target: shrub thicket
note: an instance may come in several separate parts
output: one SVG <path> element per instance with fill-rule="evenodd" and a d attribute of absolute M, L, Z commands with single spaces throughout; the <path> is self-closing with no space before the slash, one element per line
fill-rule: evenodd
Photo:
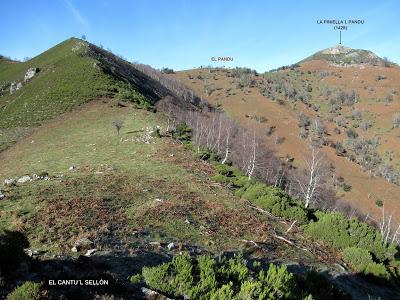
<path fill-rule="evenodd" d="M 388 278 L 389 276 L 385 266 L 379 262 L 379 264 L 374 262 L 372 257 L 368 250 L 355 247 L 349 247 L 344 249 L 342 255 L 343 259 L 346 263 L 350 264 L 355 271 L 366 274 L 371 274 L 378 277 Z"/>
<path fill-rule="evenodd" d="M 302 207 L 300 203 L 295 201 L 291 198 L 283 191 L 279 188 L 274 187 L 261 183 L 254 183 L 241 188 L 235 193 L 240 196 L 251 201 L 258 206 L 270 212 L 275 215 L 283 218 L 297 220 L 299 224 L 304 224 L 308 222 L 307 211 Z"/>
<path fill-rule="evenodd" d="M 324 241 L 337 248 L 342 250 L 348 247 L 357 247 L 365 249 L 374 255 L 378 261 L 384 262 L 384 261 L 393 259 L 396 249 L 394 245 L 386 245 L 383 241 L 381 234 L 374 228 L 365 223 L 359 221 L 355 218 L 348 219 L 343 215 L 339 213 L 329 213 L 317 212 L 316 215 L 318 219 L 316 222 L 312 222 L 305 226 L 305 232 L 311 236 Z"/>
<path fill-rule="evenodd" d="M 145 283 L 151 288 L 176 297 L 185 297 L 191 299 L 282 299 L 293 299 L 298 298 L 295 292 L 296 284 L 294 275 L 287 271 L 286 266 L 277 266 L 271 263 L 267 271 L 266 271 L 255 265 L 255 269 L 250 269 L 241 255 L 238 255 L 229 259 L 224 256 L 217 259 L 207 256 L 200 256 L 192 258 L 186 253 L 173 258 L 172 262 L 165 263 L 155 267 L 143 267 L 142 274 Z"/>
<path fill-rule="evenodd" d="M 250 179 L 235 167 L 230 165 L 220 164 L 220 160 L 215 158 L 210 151 L 206 151 L 208 154 L 205 160 L 209 160 L 212 163 L 219 174 L 212 177 L 216 181 L 228 185 L 235 190 L 236 195 L 248 200 L 257 206 L 279 217 L 298 221 L 298 224 L 303 224 L 304 233 L 314 238 L 325 242 L 342 251 L 347 248 L 354 247 L 364 249 L 372 256 L 372 263 L 368 264 L 363 270 L 368 274 L 384 277 L 388 274 L 386 268 L 391 266 L 394 271 L 390 271 L 390 274 L 398 272 L 398 266 L 393 264 L 395 255 L 397 250 L 394 244 L 385 243 L 379 231 L 375 228 L 355 218 L 348 218 L 340 213 L 319 210 L 315 211 L 304 208 L 301 202 L 291 197 L 284 191 L 280 188 L 267 185 L 254 178 Z M 339 185 L 346 191 L 350 191 L 351 187 L 343 182 Z M 348 263 L 356 269 L 360 267 L 358 262 Z M 225 287 L 220 292 L 226 291 L 229 287 Z"/>

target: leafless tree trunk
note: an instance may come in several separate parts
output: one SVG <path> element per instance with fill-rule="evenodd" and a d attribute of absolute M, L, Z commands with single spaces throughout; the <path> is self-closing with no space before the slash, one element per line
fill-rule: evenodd
<path fill-rule="evenodd" d="M 381 210 L 382 210 L 382 217 L 379 223 L 379 228 L 385 244 L 392 243 L 394 243 L 399 244 L 400 242 L 398 239 L 398 235 L 400 232 L 400 224 L 398 225 L 396 229 L 393 229 L 396 227 L 392 224 L 392 220 L 394 212 L 394 210 L 389 216 L 385 216 L 385 208 L 383 203 Z"/>
<path fill-rule="evenodd" d="M 299 175 L 296 179 L 306 208 L 313 202 L 319 191 L 323 186 L 326 180 L 327 171 L 324 162 L 324 155 L 319 151 L 321 150 L 314 145 L 311 145 L 309 154 L 304 158 L 304 162 L 306 167 L 305 172 L 305 176 L 301 177 Z"/>

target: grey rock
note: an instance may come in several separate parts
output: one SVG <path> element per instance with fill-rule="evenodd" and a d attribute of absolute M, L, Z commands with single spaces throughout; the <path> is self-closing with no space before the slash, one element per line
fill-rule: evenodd
<path fill-rule="evenodd" d="M 80 238 L 75 242 L 74 247 L 78 250 L 76 251 L 87 250 L 92 249 L 92 247 L 94 244 L 90 239 L 86 238 Z"/>
<path fill-rule="evenodd" d="M 170 252 L 172 250 L 175 249 L 175 244 L 172 242 L 168 244 L 167 247 Z"/>
<path fill-rule="evenodd" d="M 78 250 L 76 246 L 75 246 L 71 248 L 71 251 L 76 253 L 77 251 L 78 253 Z"/>
<path fill-rule="evenodd" d="M 149 289 L 145 287 L 142 287 L 142 293 L 144 294 L 145 298 L 145 299 L 152 300 L 173 300 L 153 290 Z"/>
<path fill-rule="evenodd" d="M 89 251 L 88 249 L 85 255 L 85 256 L 89 257 L 93 255 L 91 254 L 93 254 L 98 250 L 96 249 L 89 249 Z"/>
<path fill-rule="evenodd" d="M 22 84 L 20 81 L 18 84 L 17 82 L 16 89 L 16 90 L 20 90 L 18 89 L 22 88 Z"/>
<path fill-rule="evenodd" d="M 17 89 L 17 84 L 14 82 L 12 82 L 10 86 L 10 94 L 13 94 Z"/>
<path fill-rule="evenodd" d="M 17 180 L 10 178 L 12 179 L 5 179 L 4 184 L 6 186 L 15 186 L 17 182 L 15 181 Z"/>
<path fill-rule="evenodd" d="M 73 165 L 69 167 L 69 171 L 75 171 L 76 170 L 76 166 Z"/>
<path fill-rule="evenodd" d="M 5 196 L 2 191 L 1 189 L 0 192 L 0 200 L 4 199 L 5 197 Z"/>
<path fill-rule="evenodd" d="M 30 176 L 26 175 L 25 175 L 21 177 L 17 180 L 17 183 L 21 183 L 22 184 L 28 182 L 32 180 Z"/>
<path fill-rule="evenodd" d="M 48 173 L 43 173 L 43 175 L 40 175 L 40 176 L 36 174 L 33 174 L 31 177 L 31 178 L 33 181 L 36 180 L 49 180 L 49 178 L 47 174 Z"/>
<path fill-rule="evenodd" d="M 35 76 L 38 71 L 38 68 L 29 68 L 26 73 L 24 77 L 24 81 L 27 82 L 25 81 L 29 80 Z"/>

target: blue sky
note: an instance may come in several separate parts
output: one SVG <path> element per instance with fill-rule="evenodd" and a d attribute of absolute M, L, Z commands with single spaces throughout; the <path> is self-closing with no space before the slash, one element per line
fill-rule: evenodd
<path fill-rule="evenodd" d="M 0 0 L 0 31 L 1 37 L 0 54 L 20 59 L 37 55 L 54 45 L 72 36 L 80 37 L 84 33 L 89 41 L 101 45 L 130 60 L 152 65 L 157 68 L 168 67 L 178 70 L 197 67 L 204 65 L 246 66 L 261 71 L 297 62 L 319 50 L 338 44 L 339 34 L 329 25 L 317 25 L 317 19 L 365 19 L 364 25 L 352 25 L 347 32 L 343 32 L 343 44 L 350 47 L 369 49 L 400 64 L 400 37 L 398 21 L 400 17 L 400 1 L 287 1 L 271 1 L 165 0 L 152 1 L 148 0 L 123 1 L 115 0 L 42 0 L 28 1 L 16 0 L 10 1 Z M 226 56 L 233 57 L 233 62 L 225 63 L 212 63 L 211 57 Z"/>

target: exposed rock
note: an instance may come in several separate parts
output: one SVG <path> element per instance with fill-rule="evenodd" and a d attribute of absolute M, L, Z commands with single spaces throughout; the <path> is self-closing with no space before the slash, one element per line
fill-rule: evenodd
<path fill-rule="evenodd" d="M 12 82 L 10 86 L 10 94 L 13 94 L 17 89 L 17 84 L 14 82 Z"/>
<path fill-rule="evenodd" d="M 23 184 L 32 180 L 30 176 L 26 175 L 25 175 L 21 177 L 17 180 L 17 183 L 19 183 Z"/>
<path fill-rule="evenodd" d="M 72 250 L 74 248 L 76 248 L 77 251 L 75 251 L 76 252 L 79 251 L 92 249 L 93 244 L 94 244 L 90 239 L 86 238 L 79 238 L 75 243 L 73 248 L 72 247 L 71 251 L 75 252 Z"/>
<path fill-rule="evenodd" d="M 69 167 L 69 171 L 75 171 L 76 170 L 76 166 L 73 165 Z"/>
<path fill-rule="evenodd" d="M 76 253 L 77 251 L 78 253 L 78 250 L 76 246 L 73 246 L 71 249 L 71 251 Z"/>
<path fill-rule="evenodd" d="M 4 199 L 5 197 L 5 196 L 0 188 L 0 200 Z"/>
<path fill-rule="evenodd" d="M 175 244 L 172 242 L 168 244 L 167 247 L 170 252 L 172 250 L 175 249 Z"/>
<path fill-rule="evenodd" d="M 48 173 L 46 172 L 41 172 L 39 175 L 35 174 L 32 175 L 31 179 L 34 180 L 49 180 Z"/>
<path fill-rule="evenodd" d="M 158 242 L 150 242 L 148 243 L 152 246 L 160 246 L 160 243 Z"/>
<path fill-rule="evenodd" d="M 26 73 L 24 77 L 24 78 L 25 83 L 28 79 L 29 80 L 34 77 L 39 70 L 38 68 L 29 68 Z"/>
<path fill-rule="evenodd" d="M 150 300 L 173 300 L 153 290 L 149 289 L 145 287 L 142 287 L 142 291 L 144 295 L 145 299 Z"/>
<path fill-rule="evenodd" d="M 84 255 L 88 257 L 89 257 L 97 251 L 97 249 L 91 249 L 87 250 L 86 254 Z"/>
<path fill-rule="evenodd" d="M 336 46 L 329 48 L 326 49 L 321 52 L 324 54 L 336 55 L 339 54 L 346 54 L 352 51 L 352 49 L 341 45 L 336 45 Z"/>
<path fill-rule="evenodd" d="M 20 90 L 18 89 L 22 88 L 22 84 L 20 81 L 18 84 L 17 82 L 16 89 L 16 90 Z"/>
<path fill-rule="evenodd" d="M 15 186 L 17 182 L 16 181 L 16 180 L 12 178 L 10 179 L 5 179 L 4 184 L 6 186 Z"/>

